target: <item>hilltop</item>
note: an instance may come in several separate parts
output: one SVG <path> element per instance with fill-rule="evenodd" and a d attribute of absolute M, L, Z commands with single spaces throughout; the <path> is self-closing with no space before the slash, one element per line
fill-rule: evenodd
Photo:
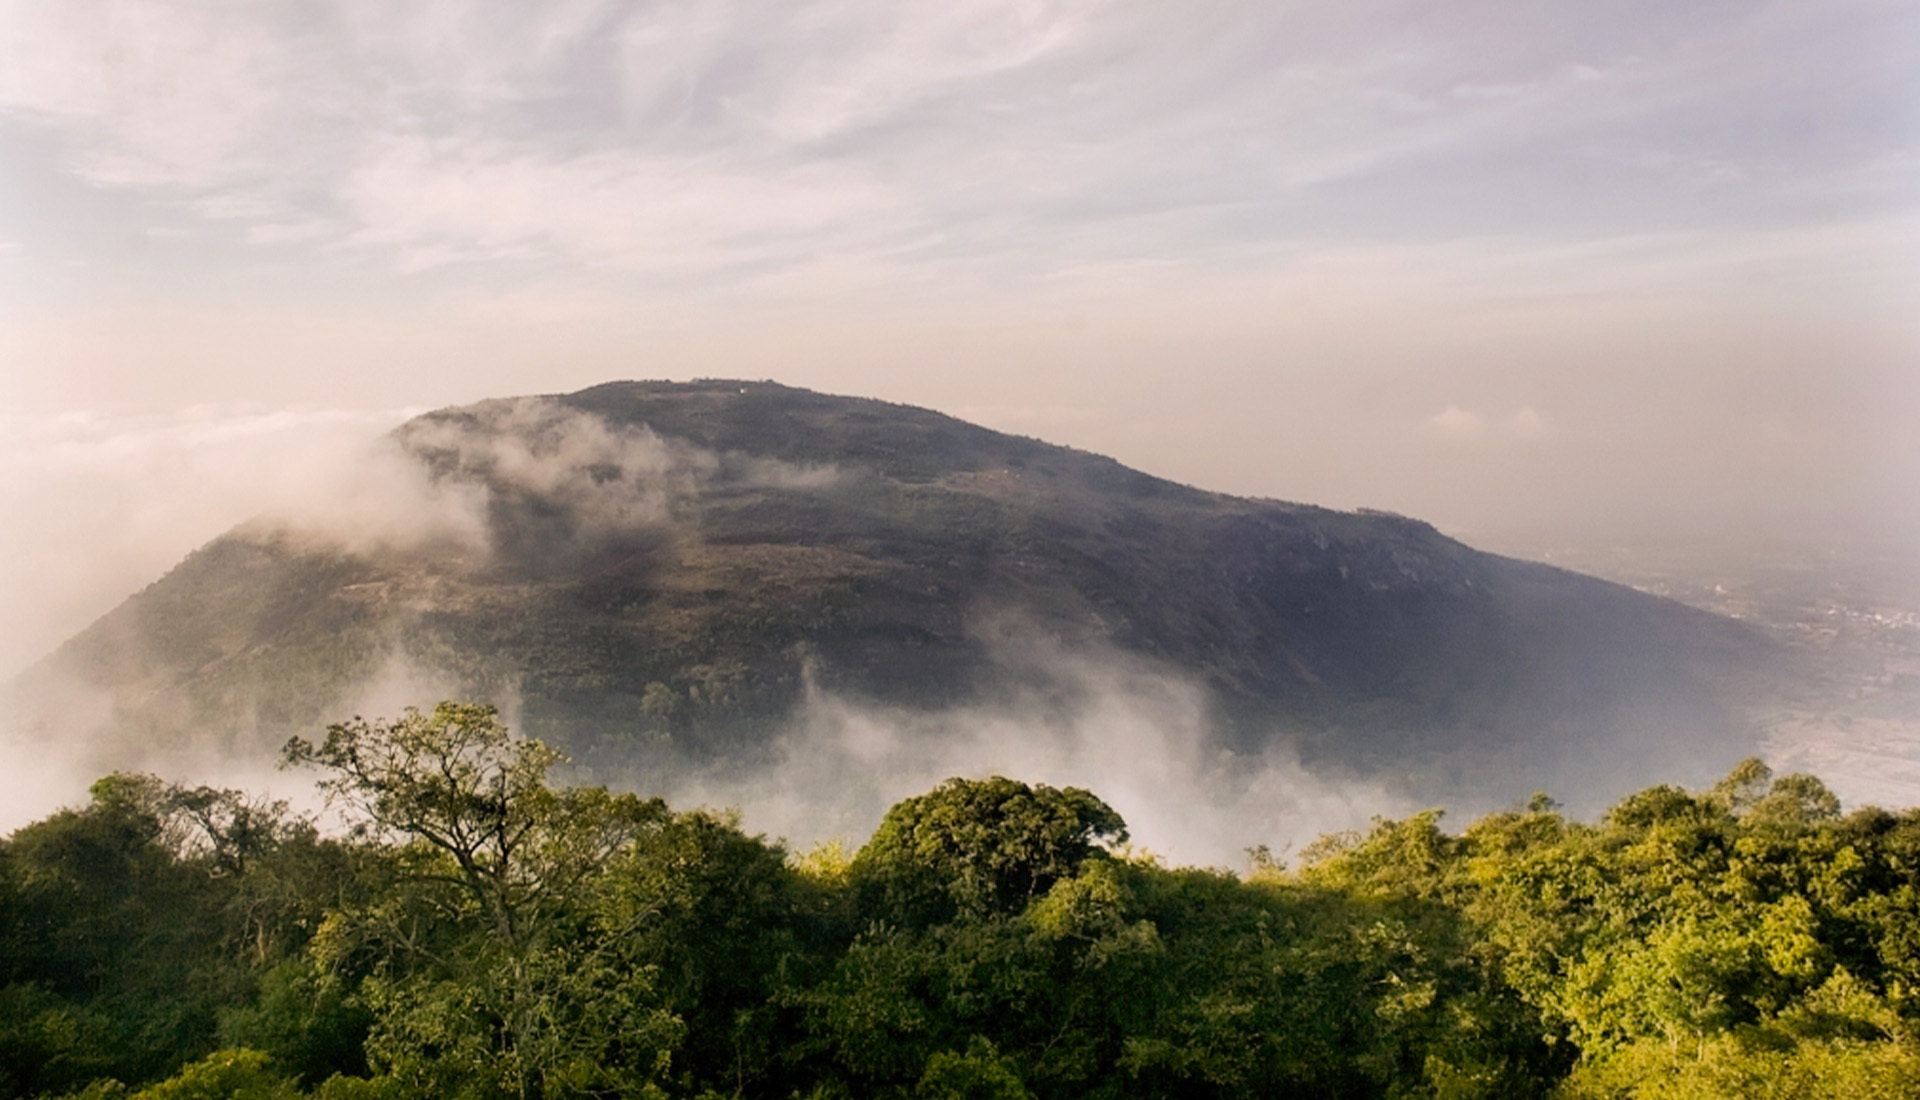
<path fill-rule="evenodd" d="M 1102 456 L 1001 433 L 927 410 L 753 381 L 616 382 L 561 396 L 498 400 L 425 414 L 391 437 L 417 488 L 378 531 L 343 507 L 339 531 L 257 521 L 217 538 L 28 672 L 13 688 L 44 724 L 71 717 L 74 698 L 92 699 L 98 725 L 149 748 L 196 743 L 263 751 L 340 716 L 384 676 L 508 703 L 523 730 L 562 745 L 589 763 L 701 766 L 755 758 L 805 701 L 822 693 L 906 711 L 1085 690 L 1055 677 L 1050 656 L 1069 653 L 1189 684 L 1204 698 L 1221 752 L 1252 753 L 1281 742 L 1312 763 L 1363 774 L 1566 776 L 1584 762 L 1620 770 L 1623 784 L 1670 772 L 1710 774 L 1744 749 L 1741 712 L 1779 655 L 1741 624 L 1587 576 L 1479 552 L 1412 518 L 1210 493 L 1133 470 Z"/>

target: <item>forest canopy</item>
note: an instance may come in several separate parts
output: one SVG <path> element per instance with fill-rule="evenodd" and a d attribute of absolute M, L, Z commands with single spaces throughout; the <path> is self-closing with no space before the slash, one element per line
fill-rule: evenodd
<path fill-rule="evenodd" d="M 286 763 L 310 770 L 349 828 L 327 834 L 283 804 L 235 791 L 118 773 L 95 783 L 88 806 L 59 812 L 0 841 L 0 1097 L 260 1098 L 863 1097 L 1823 1097 L 1920 1095 L 1920 811 L 1843 810 L 1820 780 L 1745 762 L 1709 791 L 1657 786 L 1625 798 L 1596 823 L 1565 819 L 1546 796 L 1449 833 L 1436 810 L 1320 841 L 1293 868 L 1254 848 L 1244 872 L 1169 866 L 1125 846 L 1126 822 L 1092 791 L 961 777 L 895 806 L 860 850 L 798 853 L 743 831 L 732 816 L 554 780 L 561 754 L 508 731 L 489 707 L 449 703 L 380 723 L 356 719 L 286 746 Z"/>

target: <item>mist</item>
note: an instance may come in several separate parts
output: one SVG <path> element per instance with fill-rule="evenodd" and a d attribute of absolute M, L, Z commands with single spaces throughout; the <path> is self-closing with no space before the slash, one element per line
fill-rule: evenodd
<path fill-rule="evenodd" d="M 610 423 L 545 398 L 512 398 L 412 420 L 392 431 L 409 410 L 192 409 L 169 415 L 69 416 L 20 424 L 2 451 L 9 506 L 36 521 L 10 527 L 0 549 L 12 607 L 0 644 L 19 670 L 225 530 L 354 556 L 402 553 L 459 576 L 556 545 L 584 554 L 607 542 L 697 544 L 700 495 L 717 487 L 758 487 L 804 493 L 843 486 L 842 471 L 711 450 Z M 888 706 L 828 690 L 809 678 L 801 704 L 758 759 L 736 767 L 677 766 L 662 774 L 617 771 L 588 778 L 666 796 L 677 805 L 737 806 L 747 826 L 805 848 L 825 840 L 861 841 L 890 804 L 954 776 L 996 775 L 1090 789 L 1123 812 L 1138 844 L 1178 861 L 1236 867 L 1259 844 L 1283 855 L 1322 835 L 1445 800 L 1458 818 L 1520 801 L 1530 789 L 1523 774 L 1442 786 L 1387 774 L 1360 776 L 1304 765 L 1281 737 L 1255 755 L 1227 752 L 1207 689 L 1167 667 L 1082 640 L 1067 642 L 1032 624 L 975 624 L 1001 674 L 991 696 L 933 711 Z M 250 743 L 238 729 L 163 739 L 120 725 L 120 700 L 82 682 L 55 683 L 57 723 L 26 724 L 18 713 L 0 720 L 7 829 L 83 799 L 86 785 L 109 769 L 149 770 L 175 781 L 250 789 L 311 805 L 306 780 L 273 769 L 273 745 Z M 518 726 L 522 707 L 513 678 L 481 686 L 392 638 L 373 670 L 343 688 L 327 718 L 390 716 L 446 698 L 484 698 Z M 1420 429 L 1432 444 L 1450 448 L 1532 448 L 1553 428 L 1529 407 L 1499 419 L 1450 405 Z M 1630 789 L 1633 770 L 1592 745 L 1549 774 L 1551 793 L 1590 809 Z M 1655 524 L 1658 533 L 1722 562 L 1736 558 L 1729 545 L 1754 542 L 1705 518 L 1690 536 L 1686 525 Z M 1673 715 L 1646 714 L 1644 757 L 1692 764 L 1667 735 Z M 1493 547 L 1552 557 L 1540 525 L 1492 529 Z M 1770 749 L 1785 760 L 1807 755 L 1797 743 Z"/>
<path fill-rule="evenodd" d="M 1245 869 L 1250 848 L 1263 844 L 1282 860 L 1326 833 L 1363 827 L 1376 816 L 1399 816 L 1421 805 L 1392 779 L 1315 774 L 1281 743 L 1253 757 L 1223 750 L 1204 688 L 1143 658 L 1114 651 L 1064 646 L 1039 632 L 1000 624 L 995 659 L 1007 671 L 1001 682 L 1022 685 L 992 701 L 929 712 L 882 706 L 829 692 L 810 680 L 803 706 L 771 747 L 771 760 L 744 768 L 725 766 L 666 782 L 638 773 L 620 777 L 621 783 L 664 795 L 673 803 L 737 808 L 747 829 L 780 838 L 799 851 L 834 841 L 851 850 L 863 843 L 889 806 L 955 777 L 1005 776 L 1027 782 L 1088 788 L 1123 814 L 1135 849 L 1181 864 Z"/>
<path fill-rule="evenodd" d="M 1131 850 L 1175 863 L 1244 870 L 1256 845 L 1283 861 L 1326 833 L 1363 828 L 1376 817 L 1399 817 L 1427 805 L 1403 782 L 1311 770 L 1283 743 L 1252 756 L 1223 749 L 1204 688 L 1149 661 L 1124 653 L 1064 647 L 1038 633 L 1004 632 L 997 656 L 1018 688 L 987 701 L 930 711 L 885 706 L 827 691 L 810 679 L 803 701 L 763 754 L 750 764 L 685 765 L 656 769 L 561 767 L 555 782 L 590 782 L 662 797 L 678 810 L 704 807 L 739 812 L 743 826 L 802 852 L 834 842 L 850 851 L 864 842 L 889 806 L 954 777 L 1006 776 L 1026 782 L 1087 788 L 1116 808 L 1129 824 Z M 295 810 L 329 820 L 310 773 L 279 770 L 269 751 L 236 752 L 186 745 L 155 751 L 128 744 L 103 723 L 91 744 L 48 743 L 0 726 L 0 749 L 9 763 L 0 833 L 85 801 L 86 785 L 110 771 L 147 771 L 171 782 L 239 789 L 286 800 Z M 471 695 L 446 676 L 396 655 L 354 691 L 338 717 L 396 718 L 406 709 Z M 519 723 L 519 700 L 509 692 L 482 699 L 498 708 L 510 729 Z M 1450 807 L 1463 821 L 1493 801 Z"/>
<path fill-rule="evenodd" d="M 1136 844 L 1175 862 L 1244 868 L 1250 846 L 1289 858 L 1317 836 L 1443 803 L 1454 826 L 1544 788 L 1582 817 L 1645 782 L 1704 783 L 1746 751 L 1823 776 L 1846 802 L 1920 803 L 1920 49 L 1920 5 L 1876 0 L 1604 4 L 1046 0 L 906 6 L 870 0 L 196 4 L 165 0 L 0 1 L 0 833 L 87 798 L 87 785 L 112 768 L 265 793 L 319 814 L 310 777 L 273 766 L 290 723 L 270 702 L 239 613 L 170 638 L 203 665 L 137 651 L 106 690 L 60 650 L 203 549 L 324 558 L 348 595 L 300 639 L 340 639 L 266 671 L 327 702 L 301 729 L 458 698 L 493 702 L 512 728 L 554 731 L 526 674 L 431 642 L 439 596 L 492 597 L 483 574 L 532 588 L 586 564 L 635 568 L 596 596 L 646 599 L 645 569 L 702 550 L 701 499 L 716 488 L 858 496 L 863 473 L 718 453 L 527 398 L 627 378 L 756 378 L 924 407 L 1218 493 L 1412 516 L 1477 549 L 1571 568 L 1733 618 L 1813 671 L 1739 736 L 1702 735 L 1654 679 L 1568 673 L 1569 694 L 1627 699 L 1605 736 L 1540 706 L 1530 742 L 1469 755 L 1357 715 L 1327 735 L 1386 745 L 1355 775 L 1306 750 L 1312 731 L 1234 729 L 1205 681 L 1145 656 L 1032 622 L 972 622 L 991 688 L 923 710 L 874 700 L 810 665 L 794 708 L 739 760 L 693 759 L 704 746 L 643 745 L 657 769 L 612 766 L 589 744 L 562 776 L 723 808 L 795 847 L 864 840 L 889 804 L 958 775 L 1088 787 L 1125 815 Z M 657 682 L 690 709 L 680 661 L 609 708 L 641 740 L 661 733 L 632 716 Z M 736 592 L 764 577 L 744 555 L 686 588 Z M 217 604 L 266 567 L 223 573 L 180 603 Z M 1475 682 L 1458 729 L 1488 719 Z"/>
<path fill-rule="evenodd" d="M 395 514 L 414 540 L 434 537 L 436 526 L 463 527 L 479 533 L 476 549 L 499 550 L 484 534 L 501 526 L 493 512 L 521 498 L 537 499 L 543 509 L 563 511 L 574 539 L 629 534 L 672 525 L 703 490 L 716 485 L 812 490 L 836 485 L 840 473 L 831 466 L 803 466 L 755 456 L 719 453 L 678 440 L 664 439 L 647 427 L 619 426 L 544 397 L 493 399 L 459 412 L 431 415 L 408 423 L 395 436 L 396 448 L 406 451 L 404 480 L 427 476 L 446 502 L 463 514 L 442 520 L 431 512 Z M 340 529 L 331 513 L 315 533 Z"/>
<path fill-rule="evenodd" d="M 417 530 L 414 507 L 427 491 L 420 473 L 381 444 L 383 435 L 418 410 L 198 406 L 159 412 L 80 411 L 41 417 L 18 415 L 0 423 L 0 506 L 11 519 L 0 527 L 0 605 L 8 610 L 0 629 L 0 681 L 10 678 L 217 535 L 248 520 L 272 514 L 314 528 L 323 512 L 329 536 L 352 541 L 368 530 Z"/>
<path fill-rule="evenodd" d="M 417 410 L 198 406 L 162 412 L 72 412 L 53 416 L 8 418 L 0 432 L 0 506 L 11 519 L 0 531 L 0 684 L 10 679 L 222 532 L 264 514 L 318 515 L 308 509 L 344 505 L 351 521 L 331 528 L 345 538 L 371 518 L 360 490 L 373 485 L 421 485 L 379 442 L 386 432 Z M 87 785 L 115 766 L 152 766 L 174 779 L 280 792 L 293 786 L 265 762 L 178 753 L 170 760 L 117 757 L 71 735 L 110 722 L 108 701 L 89 691 L 70 693 L 72 726 L 59 730 L 23 728 L 20 714 L 0 715 L 0 806 L 5 806 L 0 828 L 11 829 L 67 805 L 84 803 Z"/>
<path fill-rule="evenodd" d="M 66 418 L 6 451 L 14 507 L 49 518 L 35 537 L 6 542 L 16 607 L 3 641 L 17 665 L 31 661 L 224 529 L 305 543 L 351 555 L 422 552 L 461 569 L 482 569 L 495 554 L 501 510 L 528 496 L 563 514 L 570 543 L 655 531 L 696 539 L 681 514 L 705 487 L 725 482 L 807 492 L 839 483 L 837 470 L 713 452 L 641 430 L 618 429 L 542 398 L 487 402 L 473 416 L 422 418 L 389 435 L 396 413 L 311 411 L 298 415 L 200 409 L 172 418 Z M 1237 867 L 1254 844 L 1282 852 L 1415 804 L 1384 781 L 1315 775 L 1282 747 L 1252 758 L 1220 751 L 1206 690 L 1166 669 L 1117 651 L 1064 646 L 1039 630 L 1000 621 L 990 633 L 1006 688 L 987 701 L 927 713 L 834 695 L 810 680 L 803 701 L 761 762 L 745 768 L 688 768 L 671 775 L 619 774 L 592 778 L 668 796 L 675 805 L 737 807 L 747 826 L 804 848 L 829 839 L 860 843 L 890 804 L 951 777 L 997 775 L 1091 789 L 1124 813 L 1137 845 L 1172 859 Z M 265 792 L 312 812 L 320 809 L 307 778 L 275 769 L 273 748 L 210 732 L 157 744 L 120 727 L 116 700 L 83 682 L 57 682 L 36 726 L 13 714 L 0 724 L 0 752 L 8 764 L 0 828 L 12 828 L 85 799 L 85 786 L 109 770 L 150 771 L 171 781 Z M 473 686 L 395 646 L 373 672 L 342 694 L 336 715 L 397 716 L 403 708 L 474 695 Z M 23 583 L 62 555 L 67 569 L 57 589 Z M 520 703 L 511 686 L 485 694 L 516 725 Z M 116 552 L 76 553 L 82 541 Z"/>

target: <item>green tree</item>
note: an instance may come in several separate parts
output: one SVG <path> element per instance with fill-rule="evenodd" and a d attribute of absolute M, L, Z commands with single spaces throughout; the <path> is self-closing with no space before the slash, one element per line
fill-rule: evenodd
<path fill-rule="evenodd" d="M 1102 854 L 1102 845 L 1124 842 L 1128 833 L 1119 813 L 1085 789 L 1026 784 L 999 776 L 984 780 L 950 779 L 928 794 L 904 800 L 891 808 L 866 846 L 856 855 L 849 873 L 868 913 L 911 924 L 939 923 L 955 917 L 1017 912 L 1061 879 L 1073 875 L 1084 861 Z"/>
<path fill-rule="evenodd" d="M 368 1046 L 379 1067 L 434 1095 L 539 1097 L 610 1091 L 637 1096 L 663 1074 L 684 1029 L 653 997 L 651 971 L 628 953 L 636 930 L 659 914 L 663 901 L 606 905 L 605 872 L 618 858 L 671 821 L 664 803 L 592 787 L 552 788 L 546 775 L 564 756 L 537 741 L 513 737 L 489 706 L 446 702 L 427 714 L 410 708 L 398 721 L 336 723 L 319 745 L 295 737 L 284 750 L 285 763 L 322 768 L 321 788 L 353 817 L 357 836 L 395 851 L 392 887 L 372 903 L 340 915 L 316 942 L 319 958 L 334 965 L 371 954 L 379 963 L 364 990 L 377 1018 Z"/>
<path fill-rule="evenodd" d="M 219 1051 L 184 1067 L 173 1076 L 134 1094 L 131 1100 L 299 1100 L 299 1091 L 292 1080 L 274 1069 L 268 1056 L 258 1051 L 233 1049 Z"/>
<path fill-rule="evenodd" d="M 166 786 L 150 776 L 115 774 L 94 783 L 88 807 L 62 811 L 18 831 L 0 845 L 0 913 L 6 914 L 0 959 L 0 1095 L 27 1095 L 77 1086 L 96 1076 L 148 1081 L 214 1048 L 216 1013 L 223 1002 L 243 995 L 250 975 L 227 951 L 225 911 L 235 885 L 178 856 L 160 807 Z"/>
<path fill-rule="evenodd" d="M 427 714 L 411 708 L 395 722 L 352 721 L 331 726 L 320 745 L 295 737 L 283 749 L 284 766 L 315 766 L 328 773 L 318 784 L 332 802 L 345 807 L 360 838 L 395 844 L 412 857 L 404 876 L 413 883 L 451 887 L 460 899 L 445 901 L 452 914 L 467 907 L 478 913 L 494 938 L 510 947 L 525 946 L 542 933 L 538 917 L 544 907 L 564 904 L 575 889 L 642 833 L 658 828 L 668 815 L 663 802 L 611 794 L 601 787 L 551 788 L 545 780 L 565 755 L 535 740 L 513 737 L 490 706 L 444 702 Z"/>

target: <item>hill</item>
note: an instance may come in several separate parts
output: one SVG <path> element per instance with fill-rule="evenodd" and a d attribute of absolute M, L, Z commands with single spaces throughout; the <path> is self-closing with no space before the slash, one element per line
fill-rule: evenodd
<path fill-rule="evenodd" d="M 1604 765 L 1622 786 L 1662 774 L 1711 775 L 1744 750 L 1741 708 L 1776 669 L 1778 654 L 1742 625 L 1586 576 L 1478 552 L 1411 518 L 1209 493 L 1129 469 L 1107 458 L 989 430 L 926 410 L 757 382 L 616 382 L 563 396 L 501 400 L 429 413 L 395 431 L 396 462 L 381 486 L 300 523 L 263 519 L 221 536 L 58 650 L 12 686 L 17 704 L 50 730 L 81 716 L 118 744 L 266 750 L 360 706 L 380 680 L 506 702 L 522 730 L 564 746 L 589 764 L 677 768 L 756 759 L 806 701 L 824 694 L 908 713 L 1013 698 L 1071 703 L 1088 686 L 1058 673 L 1051 656 L 1065 653 L 1191 686 L 1205 702 L 1218 752 L 1255 753 L 1280 743 L 1313 764 L 1365 774 L 1419 774 L 1457 785 L 1491 769 L 1520 782 Z"/>

